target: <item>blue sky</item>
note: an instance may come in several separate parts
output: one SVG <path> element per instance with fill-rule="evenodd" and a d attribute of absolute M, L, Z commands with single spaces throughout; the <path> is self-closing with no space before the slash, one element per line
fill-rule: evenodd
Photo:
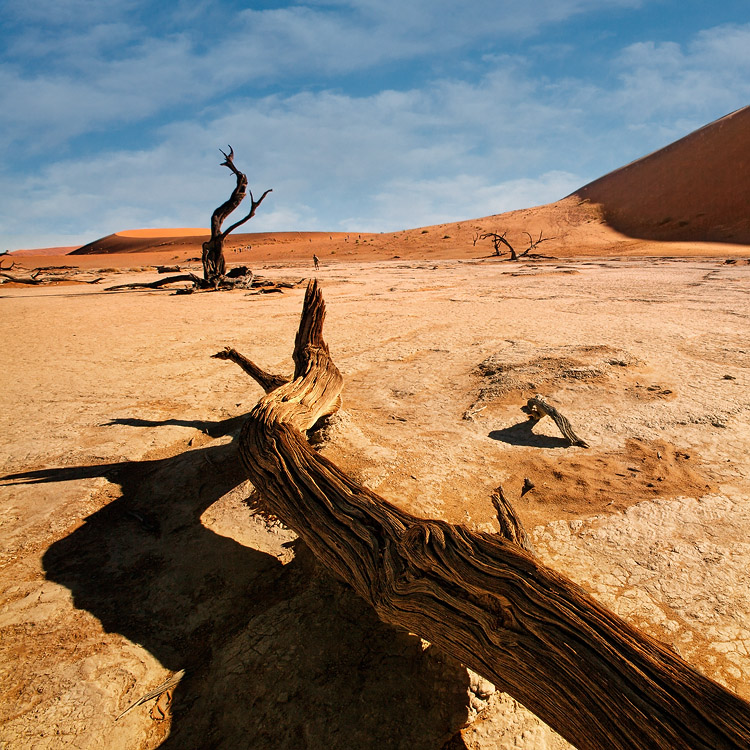
<path fill-rule="evenodd" d="M 255 193 L 274 188 L 246 230 L 386 231 L 477 217 L 556 200 L 589 181 L 750 102 L 750 1 L 709 3 L 692 0 L 463 0 L 309 0 L 297 3 L 196 0 L 166 3 L 144 0 L 7 0 L 0 5 L 0 249 L 82 244 L 115 231 L 141 227 L 207 226 L 213 208 L 226 198 L 234 183 L 217 150 L 230 144 Z"/>

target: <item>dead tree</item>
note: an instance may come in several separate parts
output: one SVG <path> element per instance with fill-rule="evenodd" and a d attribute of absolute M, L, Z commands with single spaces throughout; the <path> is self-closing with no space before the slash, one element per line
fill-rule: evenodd
<path fill-rule="evenodd" d="M 226 166 L 233 172 L 236 178 L 236 185 L 228 200 L 215 209 L 211 218 L 211 238 L 202 244 L 202 253 L 203 279 L 190 272 L 148 283 L 139 283 L 116 285 L 107 291 L 140 288 L 156 289 L 174 282 L 191 281 L 195 289 L 230 289 L 238 287 L 249 287 L 252 280 L 252 273 L 238 274 L 227 273 L 224 255 L 224 242 L 230 233 L 254 217 L 257 209 L 272 189 L 267 190 L 255 201 L 252 191 L 247 191 L 248 177 L 234 166 L 234 150 L 229 146 L 229 154 L 220 149 L 225 159 L 221 165 Z M 222 229 L 223 223 L 239 206 L 248 193 L 251 201 L 250 210 L 246 216 L 232 224 L 226 229 Z"/>
<path fill-rule="evenodd" d="M 523 257 L 530 254 L 534 255 L 535 254 L 530 252 L 537 249 L 538 245 L 545 241 L 548 241 L 556 239 L 555 237 L 543 238 L 543 230 L 541 230 L 538 239 L 534 240 L 531 234 L 525 231 L 523 233 L 527 235 L 529 241 L 529 245 L 527 249 L 522 252 L 518 257 Z"/>
<path fill-rule="evenodd" d="M 3 267 L 0 261 L 0 284 L 9 283 L 15 283 L 27 285 L 41 285 L 65 282 L 73 282 L 80 283 L 95 284 L 102 281 L 103 277 L 83 278 L 80 275 L 67 273 L 73 268 L 68 266 L 34 268 L 28 276 L 21 276 L 7 273 L 17 265 L 13 262 L 9 267 Z M 59 275 L 46 275 L 50 271 L 60 271 Z"/>
<path fill-rule="evenodd" d="M 222 225 L 231 213 L 239 206 L 246 196 L 248 181 L 247 176 L 236 168 L 233 161 L 234 153 L 230 145 L 228 153 L 221 151 L 225 158 L 221 166 L 227 166 L 234 174 L 236 178 L 236 185 L 229 199 L 214 211 L 211 218 L 211 238 L 202 245 L 202 260 L 205 286 L 217 288 L 226 275 L 226 265 L 223 250 L 224 241 L 229 234 L 252 218 L 255 214 L 257 209 L 265 198 L 273 190 L 267 189 L 256 202 L 251 191 L 249 191 L 251 205 L 250 210 L 246 216 L 222 231 Z"/>
<path fill-rule="evenodd" d="M 493 498 L 501 525 L 501 534 L 478 533 L 443 521 L 420 519 L 396 507 L 357 482 L 309 446 L 304 432 L 339 408 L 343 380 L 322 337 L 325 306 L 316 281 L 309 285 L 293 354 L 295 377 L 284 384 L 264 371 L 258 378 L 245 359 L 226 353 L 221 356 L 238 362 L 266 391 L 243 425 L 239 440 L 240 458 L 266 512 L 280 519 L 300 536 L 325 568 L 350 584 L 375 610 L 382 620 L 421 636 L 515 697 L 580 750 L 633 750 L 746 750 L 750 745 L 750 704 L 693 669 L 669 648 L 619 618 L 573 582 L 541 563 L 526 547 L 514 512 L 500 491 Z"/>
<path fill-rule="evenodd" d="M 491 239 L 495 251 L 494 255 L 500 257 L 503 253 L 502 248 L 503 244 L 510 252 L 510 260 L 517 260 L 517 254 L 514 248 L 506 237 L 507 231 L 501 235 L 495 232 L 482 234 L 479 239 Z"/>

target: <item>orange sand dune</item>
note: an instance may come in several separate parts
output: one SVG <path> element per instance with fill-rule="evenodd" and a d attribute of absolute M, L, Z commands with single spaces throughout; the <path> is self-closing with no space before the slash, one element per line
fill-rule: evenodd
<path fill-rule="evenodd" d="M 7 254 L 18 257 L 33 256 L 60 256 L 65 255 L 75 250 L 78 246 L 63 246 L 59 247 L 54 247 L 34 249 L 20 249 Z"/>
<path fill-rule="evenodd" d="M 125 253 L 186 252 L 193 255 L 200 254 L 202 244 L 210 234 L 209 230 L 186 228 L 174 229 L 146 229 L 122 231 L 96 240 L 73 251 L 70 255 L 79 255 Z M 309 243 L 323 239 L 328 240 L 347 238 L 347 233 L 309 232 L 267 232 L 265 233 L 245 233 L 230 235 L 224 247 L 230 251 L 240 247 L 244 249 L 257 244 L 285 244 L 302 242 Z"/>
<path fill-rule="evenodd" d="M 156 238 L 190 236 L 210 236 L 210 229 L 206 228 L 154 228 L 152 229 L 143 229 L 127 230 L 119 232 L 114 235 L 119 237 Z"/>
<path fill-rule="evenodd" d="M 605 220 L 616 230 L 632 237 L 666 241 L 685 240 L 750 244 L 750 214 L 747 209 L 750 198 L 750 107 L 745 107 L 698 130 L 662 149 L 604 176 L 576 191 L 573 195 L 600 205 Z"/>

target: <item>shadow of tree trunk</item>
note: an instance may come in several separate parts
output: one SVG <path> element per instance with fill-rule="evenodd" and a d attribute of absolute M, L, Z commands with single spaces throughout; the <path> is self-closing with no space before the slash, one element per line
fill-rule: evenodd
<path fill-rule="evenodd" d="M 440 748 L 466 720 L 469 711 L 468 678 L 465 669 L 412 636 L 383 624 L 355 594 L 321 570 L 299 542 L 292 561 L 284 565 L 276 556 L 218 534 L 202 525 L 201 514 L 230 492 L 246 498 L 252 489 L 240 468 L 234 443 L 225 439 L 169 458 L 32 471 L 3 478 L 8 482 L 41 483 L 104 476 L 121 486 L 121 495 L 87 518 L 81 526 L 49 547 L 42 560 L 46 577 L 70 589 L 76 607 L 95 614 L 105 631 L 119 633 L 151 652 L 167 670 L 187 670 L 173 697 L 171 732 L 163 748 Z M 257 532 L 272 550 L 274 532 L 248 510 L 236 522 L 257 526 Z M 201 423 L 207 433 L 220 435 L 237 426 L 237 419 L 219 423 Z M 123 709 L 138 694 L 122 695 Z M 135 708 L 147 717 L 151 705 Z M 121 424 L 141 424 L 136 420 L 114 420 Z"/>

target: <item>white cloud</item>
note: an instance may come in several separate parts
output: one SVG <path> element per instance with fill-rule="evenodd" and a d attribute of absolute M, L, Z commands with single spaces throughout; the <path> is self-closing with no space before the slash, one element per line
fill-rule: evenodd
<path fill-rule="evenodd" d="M 630 120 L 642 125 L 658 118 L 673 120 L 688 117 L 692 127 L 697 127 L 716 115 L 726 113 L 747 102 L 750 97 L 750 24 L 744 25 L 726 25 L 702 31 L 686 44 L 641 42 L 628 46 L 615 61 L 619 71 L 620 85 L 607 100 Z"/>
<path fill-rule="evenodd" d="M 477 218 L 554 201 L 571 192 L 581 185 L 581 177 L 567 172 L 551 171 L 534 178 L 522 178 L 493 183 L 484 177 L 462 174 L 430 180 L 414 180 L 396 179 L 389 182 L 374 198 L 374 209 L 366 215 L 351 217 L 343 221 L 341 227 L 348 231 L 388 231 Z"/>
<path fill-rule="evenodd" d="M 140 0 L 109 0 L 105 3 L 94 0 L 35 0 L 31 3 L 26 0 L 7 0 L 3 3 L 5 17 L 14 23 L 24 22 L 48 26 L 59 26 L 70 25 L 79 27 L 85 24 L 104 22 L 126 14 L 144 3 Z"/>
<path fill-rule="evenodd" d="M 202 107 L 246 86 L 266 86 L 293 78 L 319 76 L 330 77 L 467 48 L 481 40 L 526 36 L 571 15 L 605 7 L 632 6 L 632 0 L 611 0 L 603 5 L 592 0 L 537 0 L 523 4 L 482 0 L 457 5 L 447 0 L 407 3 L 358 0 L 333 6 L 310 3 L 275 9 L 240 11 L 220 30 L 205 22 L 215 11 L 210 5 L 204 6 L 204 15 L 183 16 L 178 31 L 160 31 L 161 23 L 148 24 L 144 13 L 150 4 L 131 0 L 102 4 L 84 0 L 41 0 L 37 3 L 14 1 L 7 4 L 9 17 L 22 25 L 8 40 L 0 73 L 0 127 L 3 146 L 38 148 L 41 143 L 51 147 L 105 127 L 167 115 L 174 105 Z"/>

